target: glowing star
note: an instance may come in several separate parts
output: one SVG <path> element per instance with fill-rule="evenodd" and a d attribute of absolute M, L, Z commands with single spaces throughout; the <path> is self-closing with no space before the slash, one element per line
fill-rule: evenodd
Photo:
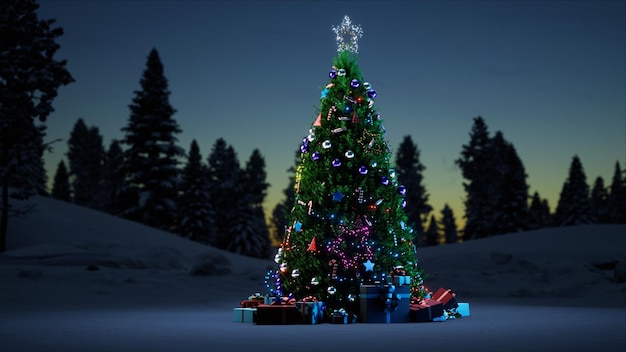
<path fill-rule="evenodd" d="M 369 259 L 367 261 L 362 264 L 366 267 L 366 271 L 373 271 L 373 268 L 375 264 Z"/>
<path fill-rule="evenodd" d="M 333 26 L 332 29 L 336 34 L 336 38 L 338 46 L 338 52 L 346 50 L 353 53 L 358 53 L 358 39 L 362 38 L 363 32 L 361 26 L 352 25 L 351 21 L 348 16 L 344 16 L 343 20 L 340 26 L 337 27 Z"/>

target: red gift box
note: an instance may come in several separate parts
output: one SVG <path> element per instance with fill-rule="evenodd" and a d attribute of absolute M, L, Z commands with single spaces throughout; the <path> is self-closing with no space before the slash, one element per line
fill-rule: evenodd
<path fill-rule="evenodd" d="M 410 321 L 415 322 L 429 322 L 433 321 L 433 319 L 444 315 L 444 308 L 442 303 L 438 301 L 433 299 L 426 298 L 419 303 L 411 303 L 409 313 Z"/>
<path fill-rule="evenodd" d="M 254 300 L 243 300 L 240 304 L 241 308 L 256 308 L 259 304 L 263 303 L 262 301 Z"/>
<path fill-rule="evenodd" d="M 284 325 L 295 324 L 299 318 L 299 314 L 295 304 L 272 304 L 270 305 L 262 304 L 257 305 L 256 324 L 259 325 Z"/>
<path fill-rule="evenodd" d="M 447 310 L 457 308 L 458 304 L 456 300 L 454 292 L 450 289 L 439 288 L 432 296 L 432 299 L 439 301 L 443 304 L 443 308 Z"/>

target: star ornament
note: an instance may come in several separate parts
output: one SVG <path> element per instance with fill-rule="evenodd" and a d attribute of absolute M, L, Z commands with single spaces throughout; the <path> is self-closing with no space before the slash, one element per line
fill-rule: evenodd
<path fill-rule="evenodd" d="M 336 38 L 338 46 L 338 52 L 346 50 L 353 53 L 358 53 L 358 40 L 362 37 L 363 33 L 362 28 L 356 25 L 352 25 L 351 21 L 348 16 L 344 16 L 343 20 L 340 26 L 334 27 L 336 26 L 331 27 L 336 34 Z"/>

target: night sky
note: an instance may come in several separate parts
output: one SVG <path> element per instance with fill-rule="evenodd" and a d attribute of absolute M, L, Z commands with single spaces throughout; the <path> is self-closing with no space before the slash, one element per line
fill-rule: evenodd
<path fill-rule="evenodd" d="M 45 157 L 50 181 L 61 158 L 66 160 L 67 138 L 79 117 L 89 126 L 98 126 L 107 149 L 112 138 L 123 138 L 120 129 L 128 123 L 130 105 L 152 48 L 158 49 L 171 90 L 170 103 L 177 111 L 174 117 L 183 131 L 178 135 L 179 145 L 187 151 L 193 138 L 197 140 L 204 161 L 220 136 L 235 149 L 242 167 L 256 147 L 265 158 L 269 187 L 266 207 L 268 214 L 282 197 L 297 150 L 315 118 L 321 91 L 328 82 L 328 75 L 337 47 L 332 26 L 339 26 L 345 14 L 363 29 L 357 60 L 364 78 L 378 92 L 375 107 L 384 121 L 386 136 L 394 154 L 405 135 L 410 135 L 421 151 L 420 160 L 425 165 L 424 181 L 437 217 L 446 202 L 453 208 L 459 226 L 463 221 L 463 177 L 454 162 L 468 140 L 474 117 L 483 116 L 492 134 L 499 130 L 515 147 L 526 169 L 531 194 L 537 190 L 554 211 L 573 156 L 580 156 L 590 187 L 599 175 L 610 185 L 616 160 L 625 169 L 626 151 L 626 1 L 178 1 L 40 1 L 39 18 L 54 18 L 64 31 L 56 58 L 69 60 L 67 67 L 77 82 L 61 88 L 48 121 L 47 140 L 61 139 Z"/>

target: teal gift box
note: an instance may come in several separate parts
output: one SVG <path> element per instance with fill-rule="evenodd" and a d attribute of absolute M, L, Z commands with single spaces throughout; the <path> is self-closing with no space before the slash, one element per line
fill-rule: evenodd
<path fill-rule="evenodd" d="M 401 275 L 399 276 L 393 276 L 393 284 L 396 285 L 400 286 L 403 285 L 410 285 L 411 281 L 411 277 L 409 276 L 405 276 Z"/>
<path fill-rule="evenodd" d="M 463 303 L 459 302 L 455 312 L 459 313 L 462 317 L 470 316 L 470 308 L 469 303 Z"/>
<path fill-rule="evenodd" d="M 237 307 L 239 308 L 234 308 L 233 313 L 233 322 L 254 323 L 256 319 L 256 308 L 243 308 Z"/>
<path fill-rule="evenodd" d="M 360 310 L 359 321 L 365 323 L 405 323 L 410 322 L 410 286 L 382 285 L 360 285 Z"/>
<path fill-rule="evenodd" d="M 296 308 L 300 314 L 301 319 L 303 323 L 308 324 L 318 324 L 323 322 L 324 318 L 324 314 L 325 306 L 324 302 L 318 301 L 310 301 L 302 302 L 304 301 L 299 301 L 295 303 Z"/>

